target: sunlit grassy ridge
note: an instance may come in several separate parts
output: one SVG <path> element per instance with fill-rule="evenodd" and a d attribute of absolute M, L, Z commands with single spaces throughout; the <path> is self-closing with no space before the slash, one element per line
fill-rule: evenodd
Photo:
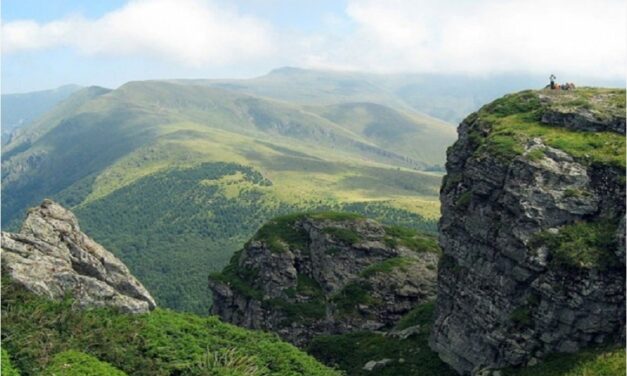
<path fill-rule="evenodd" d="M 472 115 L 481 119 L 482 124 L 489 124 L 490 132 L 485 138 L 475 130 L 471 130 L 471 138 L 480 144 L 477 153 L 486 151 L 496 156 L 508 159 L 523 153 L 526 142 L 536 137 L 541 138 L 547 145 L 564 151 L 586 164 L 596 163 L 625 169 L 625 136 L 609 131 L 577 131 L 560 126 L 541 123 L 540 118 L 544 112 L 552 110 L 568 113 L 576 111 L 587 110 L 594 117 L 601 121 L 613 118 L 625 118 L 625 90 L 615 89 L 581 88 L 571 91 L 556 92 L 548 91 L 526 91 L 505 96 L 484 107 L 477 113 Z M 543 101 L 541 96 L 547 96 L 550 102 Z"/>

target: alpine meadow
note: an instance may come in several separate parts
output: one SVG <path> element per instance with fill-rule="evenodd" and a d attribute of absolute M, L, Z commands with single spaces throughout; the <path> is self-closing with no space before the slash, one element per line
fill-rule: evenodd
<path fill-rule="evenodd" d="M 1 75 L 1 374 L 9 376 L 517 376 L 626 376 L 626 121 L 627 11 L 625 0 L 439 0 L 322 0 L 318 1 L 246 0 L 8 0 L 1 3 Z"/>

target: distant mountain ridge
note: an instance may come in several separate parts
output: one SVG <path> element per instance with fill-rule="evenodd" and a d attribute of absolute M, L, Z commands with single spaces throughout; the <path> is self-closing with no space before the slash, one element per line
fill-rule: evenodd
<path fill-rule="evenodd" d="M 1 115 L 3 145 L 9 142 L 12 134 L 16 129 L 28 124 L 51 109 L 60 102 L 64 100 L 83 87 L 76 85 L 65 85 L 54 89 L 23 93 L 2 94 L 1 99 L 1 104 L 2 108 Z"/>
<path fill-rule="evenodd" d="M 96 87 L 82 89 L 27 126 L 3 150 L 2 161 L 3 227 L 15 226 L 25 209 L 48 196 L 73 210 L 89 235 L 119 256 L 154 295 L 159 305 L 207 313 L 206 274 L 220 269 L 235 251 L 268 218 L 298 210 L 331 209 L 351 210 L 370 215 L 386 223 L 405 224 L 433 232 L 438 209 L 436 200 L 445 148 L 455 137 L 453 128 L 443 122 L 413 111 L 366 101 L 345 102 L 334 99 L 327 104 L 307 104 L 188 82 L 156 81 L 135 81 L 113 90 Z"/>

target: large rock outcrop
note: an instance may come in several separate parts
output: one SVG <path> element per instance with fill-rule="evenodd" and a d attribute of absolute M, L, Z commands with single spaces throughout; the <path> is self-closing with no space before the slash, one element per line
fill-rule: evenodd
<path fill-rule="evenodd" d="M 111 306 L 130 313 L 142 313 L 154 309 L 156 305 L 154 300 L 146 289 L 131 274 L 123 263 L 100 245 L 81 232 L 76 218 L 72 213 L 51 200 L 45 200 L 40 206 L 30 209 L 19 233 L 2 232 L 1 260 L 3 274 L 7 275 L 16 283 L 37 294 L 58 300 L 71 293 L 77 305 L 84 307 Z"/>
<path fill-rule="evenodd" d="M 416 305 L 434 298 L 436 271 L 439 251 L 434 238 L 408 229 L 384 226 L 374 221 L 352 215 L 333 213 L 319 213 L 278 218 L 262 227 L 254 238 L 237 253 L 223 272 L 210 277 L 210 286 L 213 292 L 213 307 L 211 313 L 219 315 L 223 320 L 245 327 L 273 331 L 294 344 L 304 345 L 314 336 L 322 334 L 337 334 L 360 330 L 376 330 L 389 328 Z"/>
<path fill-rule="evenodd" d="M 574 352 L 586 347 L 619 342 L 624 338 L 625 316 L 625 220 L 625 90 L 585 89 L 569 92 L 529 91 L 507 96 L 492 103 L 466 118 L 458 129 L 459 139 L 447 152 L 447 173 L 441 189 L 440 243 L 443 253 L 439 269 L 436 314 L 430 344 L 441 358 L 462 374 L 475 374 L 482 370 L 532 364 L 548 354 L 556 352 Z"/>

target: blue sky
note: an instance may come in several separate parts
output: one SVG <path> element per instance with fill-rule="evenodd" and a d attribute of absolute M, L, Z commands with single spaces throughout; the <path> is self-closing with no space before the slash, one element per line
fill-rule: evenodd
<path fill-rule="evenodd" d="M 116 87 L 129 80 L 164 78 L 192 78 L 248 77 L 261 75 L 274 68 L 287 65 L 321 69 L 353 70 L 386 73 L 411 72 L 485 74 L 516 72 L 544 74 L 557 71 L 558 76 L 582 75 L 607 79 L 624 79 L 626 62 L 625 2 L 620 0 L 443 0 L 436 2 L 424 0 L 348 0 L 344 1 L 252 0 L 117 0 L 95 1 L 45 0 L 2 0 L 2 92 L 19 92 L 50 88 L 70 83 Z"/>

